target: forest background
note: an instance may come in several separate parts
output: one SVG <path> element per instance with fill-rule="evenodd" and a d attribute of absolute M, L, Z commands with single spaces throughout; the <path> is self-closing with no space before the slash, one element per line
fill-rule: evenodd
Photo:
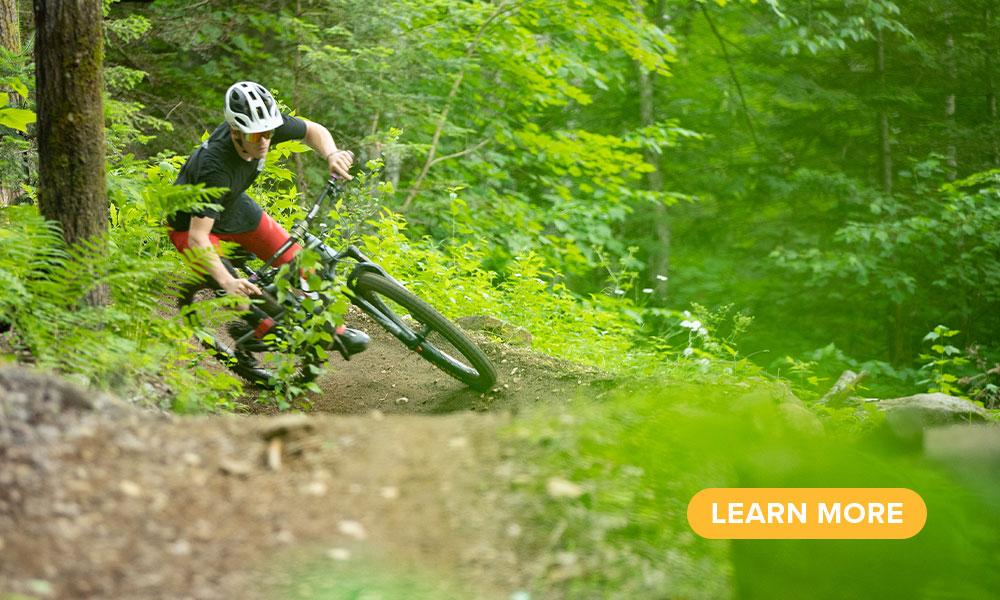
<path fill-rule="evenodd" d="M 427 281 L 445 276 L 425 264 L 433 247 L 498 290 L 519 277 L 537 282 L 531 293 L 555 295 L 575 306 L 537 304 L 537 315 L 507 313 L 535 330 L 560 320 L 576 322 L 575 334 L 554 351 L 597 362 L 638 357 L 669 360 L 742 359 L 792 381 L 806 392 L 822 393 L 842 370 L 864 368 L 874 376 L 870 385 L 885 393 L 940 389 L 996 405 L 1000 273 L 1000 120 L 997 107 L 997 12 L 993 2 L 802 2 L 502 0 L 498 2 L 305 0 L 105 2 L 105 78 L 111 224 L 131 231 L 136 253 L 166 259 L 171 249 L 154 225 L 191 197 L 173 198 L 165 191 L 183 158 L 221 119 L 219 96 L 234 80 L 261 81 L 293 112 L 328 126 L 341 146 L 385 163 L 377 203 L 390 210 L 399 263 L 418 262 Z M 33 195 L 33 26 L 29 2 L 14 9 L 17 43 L 8 39 L 2 76 L 11 99 L 4 113 L 2 188 L 9 194 Z M 317 189 L 324 173 L 294 146 L 257 187 L 263 202 L 288 220 L 296 215 L 296 200 Z M 503 311 L 466 293 L 459 298 L 465 312 Z"/>
<path fill-rule="evenodd" d="M 872 595 L 991 597 L 996 540 L 994 463 L 960 460 L 980 470 L 956 479 L 914 458 L 921 440 L 878 430 L 885 420 L 873 403 L 814 403 L 846 368 L 871 374 L 857 394 L 882 397 L 940 390 L 998 408 L 1000 255 L 1000 129 L 996 92 L 998 19 L 995 2 L 767 1 L 368 0 L 104 1 L 100 52 L 76 58 L 101 69 L 104 127 L 95 126 L 107 177 L 93 182 L 106 235 L 68 246 L 59 228 L 41 218 L 46 208 L 37 170 L 43 115 L 34 59 L 58 48 L 37 45 L 32 8 L 70 4 L 0 0 L 0 80 L 8 99 L 0 114 L 0 283 L 0 351 L 4 360 L 31 362 L 175 411 L 246 409 L 240 382 L 208 368 L 190 327 L 165 296 L 188 270 L 164 234 L 164 216 L 214 199 L 209 189 L 172 185 L 178 170 L 198 142 L 221 121 L 221 93 L 235 81 L 255 80 L 270 88 L 288 109 L 328 127 L 341 147 L 355 150 L 361 170 L 381 171 L 355 187 L 334 216 L 358 227 L 365 251 L 448 316 L 495 315 L 531 331 L 534 350 L 601 367 L 614 388 L 594 403 L 547 397 L 501 435 L 526 469 L 537 541 L 579 552 L 587 579 L 551 584 L 621 592 L 621 597 L 727 597 L 727 590 L 759 589 L 759 597 L 786 597 L 774 587 L 805 583 L 818 598 Z M 902 546 L 807 543 L 722 545 L 696 539 L 682 526 L 688 499 L 703 487 L 839 487 L 911 487 L 925 497 L 930 515 L 926 532 Z M 288 227 L 327 174 L 302 144 L 276 147 L 251 194 Z M 581 483 L 580 496 L 568 505 L 545 489 L 553 477 Z M 285 409 L 309 390 L 283 390 L 273 399 Z M 70 139 L 77 129 L 66 125 L 54 138 Z M 69 207 L 82 195 L 62 194 Z"/>

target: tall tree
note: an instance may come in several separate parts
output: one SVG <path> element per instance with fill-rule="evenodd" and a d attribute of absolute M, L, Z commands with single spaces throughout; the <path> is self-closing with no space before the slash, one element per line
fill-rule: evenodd
<path fill-rule="evenodd" d="M 20 38 L 20 31 L 16 0 L 0 0 L 0 45 L 7 50 L 16 53 L 20 52 L 21 47 Z M 0 185 L 0 206 L 8 206 L 16 195 L 16 190 Z M 8 104 L 14 105 L 17 101 L 17 94 L 11 90 L 7 89 L 9 100 Z"/>
<path fill-rule="evenodd" d="M 9 50 L 15 52 L 20 51 L 20 31 L 16 0 L 0 0 L 0 45 Z"/>
<path fill-rule="evenodd" d="M 39 207 L 44 216 L 61 224 L 64 237 L 70 244 L 105 233 L 108 221 L 108 206 L 105 177 L 105 144 L 102 96 L 103 84 L 103 20 L 100 0 L 34 0 L 37 39 L 35 47 L 39 162 Z"/>
<path fill-rule="evenodd" d="M 1000 140 L 997 133 L 998 123 L 998 111 L 997 94 L 995 86 L 993 67 L 996 50 L 996 30 L 994 24 L 994 3 L 992 0 L 986 4 L 984 17 L 987 41 L 984 61 L 985 79 L 987 86 L 987 105 L 990 143 L 992 150 L 991 155 L 993 168 L 1000 168 Z"/>
<path fill-rule="evenodd" d="M 653 218 L 653 235 L 655 242 L 655 248 L 650 259 L 650 279 L 660 298 L 666 298 L 668 277 L 670 266 L 670 252 L 671 234 L 670 221 L 664 203 L 657 200 L 654 205 Z M 652 73 L 639 61 L 635 61 L 639 77 L 640 103 L 640 124 L 644 129 L 653 126 L 656 121 L 655 91 Z M 646 175 L 647 185 L 650 191 L 657 195 L 664 191 L 664 177 L 660 166 L 661 158 L 659 153 L 647 147 L 644 153 L 646 161 L 653 167 Z M 660 29 L 664 29 L 665 0 L 654 0 L 652 4 L 653 14 L 651 21 Z M 635 4 L 640 23 L 644 17 L 644 8 L 638 2 Z"/>
<path fill-rule="evenodd" d="M 952 137 L 955 131 L 956 109 L 956 89 L 958 82 L 955 48 L 954 21 L 949 7 L 944 18 L 946 30 L 944 57 L 944 64 L 947 75 L 946 81 L 949 88 L 945 98 L 945 117 L 948 130 L 948 139 L 945 153 L 948 169 L 947 176 L 950 181 L 954 181 L 957 177 L 958 166 L 956 145 Z"/>
<path fill-rule="evenodd" d="M 878 114 L 879 124 L 881 175 L 882 190 L 889 196 L 893 191 L 893 170 L 892 159 L 891 130 L 889 122 L 888 108 L 883 101 L 880 105 Z M 885 90 L 886 86 L 885 75 L 886 71 L 885 58 L 886 43 L 883 30 L 879 28 L 877 32 L 876 49 L 876 66 L 880 89 Z"/>

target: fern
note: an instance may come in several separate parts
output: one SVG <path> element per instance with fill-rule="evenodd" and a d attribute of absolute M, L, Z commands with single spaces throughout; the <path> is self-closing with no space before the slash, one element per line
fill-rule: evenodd
<path fill-rule="evenodd" d="M 177 186 L 164 202 L 145 202 L 162 187 L 160 182 L 147 178 L 129 193 L 120 195 L 121 206 L 132 218 L 113 227 L 106 237 L 67 247 L 56 224 L 47 222 L 32 205 L 0 208 L 0 281 L 6 292 L 0 299 L 0 319 L 12 325 L 10 342 L 40 366 L 75 375 L 96 387 L 131 393 L 149 381 L 165 382 L 171 393 L 166 397 L 145 399 L 150 402 L 183 410 L 201 410 L 230 405 L 240 387 L 236 380 L 225 374 L 208 374 L 187 368 L 201 359 L 201 351 L 193 344 L 193 333 L 175 311 L 175 290 L 195 275 L 167 241 L 158 222 L 168 207 L 191 206 L 204 202 L 214 191 Z M 87 293 L 98 286 L 107 286 L 111 297 L 108 306 L 87 306 Z"/>

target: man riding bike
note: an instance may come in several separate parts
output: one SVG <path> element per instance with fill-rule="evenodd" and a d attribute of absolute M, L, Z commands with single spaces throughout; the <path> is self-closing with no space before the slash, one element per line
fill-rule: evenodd
<path fill-rule="evenodd" d="M 168 219 L 170 240 L 180 252 L 193 251 L 193 257 L 208 273 L 206 283 L 231 295 L 249 297 L 259 296 L 262 292 L 254 283 L 238 276 L 232 265 L 217 253 L 220 241 L 230 241 L 266 261 L 289 239 L 289 234 L 246 193 L 263 168 L 269 147 L 290 140 L 301 140 L 325 159 L 331 174 L 346 179 L 352 178 L 348 172 L 354 159 L 350 152 L 338 149 L 329 131 L 321 125 L 307 120 L 281 114 L 273 97 L 267 89 L 257 83 L 245 81 L 233 85 L 226 91 L 224 107 L 225 120 L 185 162 L 175 183 L 182 184 L 204 183 L 207 187 L 227 188 L 225 194 L 214 202 L 222 206 L 222 210 L 207 209 L 191 212 L 177 212 Z M 367 347 L 370 338 L 363 332 L 341 326 L 334 332 L 349 355 L 360 352 Z M 248 312 L 245 323 L 236 324 L 235 338 L 243 337 L 238 327 L 253 327 L 256 341 L 265 336 L 274 323 L 267 319 L 261 320 Z M 302 248 L 297 243 L 273 262 L 275 266 L 289 262 Z M 247 359 L 255 348 L 255 340 L 250 339 L 248 347 L 238 348 Z"/>

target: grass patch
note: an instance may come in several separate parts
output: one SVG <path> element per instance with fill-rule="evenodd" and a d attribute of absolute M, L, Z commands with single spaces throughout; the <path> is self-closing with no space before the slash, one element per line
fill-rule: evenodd
<path fill-rule="evenodd" d="M 721 385 L 685 384 L 622 390 L 602 402 L 579 400 L 523 415 L 508 433 L 521 450 L 513 486 L 524 499 L 524 510 L 534 518 L 528 551 L 536 556 L 532 597 L 612 598 L 719 598 L 990 597 L 999 583 L 992 567 L 1000 551 L 1000 484 L 985 470 L 961 475 L 924 458 L 920 449 L 897 443 L 875 419 L 837 414 L 819 420 L 789 397 L 786 387 L 761 381 Z M 695 536 L 686 522 L 686 505 L 695 492 L 707 487 L 904 487 L 918 491 L 928 506 L 928 523 L 913 539 L 884 541 L 708 541 Z"/>

